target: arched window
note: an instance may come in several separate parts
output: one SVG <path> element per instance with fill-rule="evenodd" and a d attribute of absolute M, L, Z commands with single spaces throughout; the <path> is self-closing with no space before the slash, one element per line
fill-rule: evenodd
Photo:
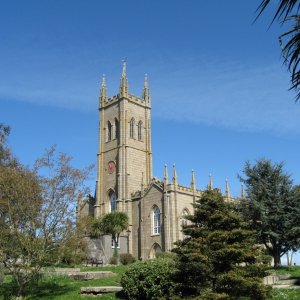
<path fill-rule="evenodd" d="M 153 209 L 153 234 L 160 234 L 161 230 L 160 213 L 160 211 L 158 207 L 156 205 Z"/>
<path fill-rule="evenodd" d="M 142 121 L 139 121 L 138 126 L 138 140 L 141 141 L 142 141 Z"/>
<path fill-rule="evenodd" d="M 112 212 L 117 210 L 117 197 L 115 192 L 114 191 L 110 191 L 109 195 L 110 205 L 110 211 Z"/>
<path fill-rule="evenodd" d="M 118 139 L 119 137 L 119 122 L 115 117 L 115 139 Z"/>
<path fill-rule="evenodd" d="M 110 121 L 108 121 L 107 126 L 107 141 L 111 141 L 112 137 L 112 123 L 111 125 Z"/>
<path fill-rule="evenodd" d="M 130 122 L 130 138 L 134 138 L 134 122 L 135 124 L 133 117 Z"/>

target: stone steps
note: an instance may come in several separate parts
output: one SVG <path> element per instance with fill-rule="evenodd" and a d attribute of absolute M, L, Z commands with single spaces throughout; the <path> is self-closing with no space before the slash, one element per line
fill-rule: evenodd
<path fill-rule="evenodd" d="M 106 293 L 117 292 L 123 291 L 122 290 L 123 288 L 119 286 L 104 286 L 102 287 L 82 287 L 80 290 L 80 294 L 83 295 L 92 295 L 99 296 Z"/>
<path fill-rule="evenodd" d="M 300 288 L 300 279 L 298 278 L 293 278 L 289 275 L 269 275 L 263 279 L 264 284 L 268 285 L 272 285 L 273 288 Z"/>

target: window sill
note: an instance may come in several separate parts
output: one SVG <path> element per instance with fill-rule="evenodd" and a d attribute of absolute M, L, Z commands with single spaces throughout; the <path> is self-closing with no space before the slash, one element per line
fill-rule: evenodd
<path fill-rule="evenodd" d="M 160 236 L 160 233 L 152 233 L 151 236 L 152 237 L 156 236 Z"/>

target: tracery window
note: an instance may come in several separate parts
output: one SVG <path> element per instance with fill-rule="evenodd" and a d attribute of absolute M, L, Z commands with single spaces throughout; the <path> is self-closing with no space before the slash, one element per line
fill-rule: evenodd
<path fill-rule="evenodd" d="M 130 122 L 130 138 L 134 138 L 134 119 L 132 118 Z"/>
<path fill-rule="evenodd" d="M 139 121 L 138 126 L 138 140 L 141 141 L 142 141 L 142 121 Z"/>
<path fill-rule="evenodd" d="M 110 205 L 110 211 L 112 212 L 117 210 L 117 197 L 115 192 L 114 191 L 110 191 L 109 195 Z"/>
<path fill-rule="evenodd" d="M 153 223 L 153 234 L 157 235 L 160 234 L 161 230 L 160 213 L 160 211 L 158 207 L 156 205 L 153 209 L 153 221 L 152 219 Z"/>

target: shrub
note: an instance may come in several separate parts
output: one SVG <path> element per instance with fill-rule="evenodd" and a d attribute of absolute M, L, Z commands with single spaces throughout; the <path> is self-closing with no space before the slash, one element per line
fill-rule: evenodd
<path fill-rule="evenodd" d="M 172 276 L 175 271 L 175 262 L 170 259 L 155 259 L 135 263 L 130 266 L 121 278 L 121 285 L 122 285 L 124 294 L 126 295 L 128 299 L 153 299 L 153 300 L 162 298 L 163 297 L 167 297 L 172 295 L 175 287 L 175 285 L 172 280 Z"/>
<path fill-rule="evenodd" d="M 118 257 L 116 256 L 112 256 L 109 261 L 110 264 L 113 265 L 117 265 L 118 263 Z"/>
<path fill-rule="evenodd" d="M 171 252 L 158 252 L 160 253 L 156 253 L 156 258 L 162 258 L 171 259 L 175 260 L 177 256 L 175 253 Z"/>
<path fill-rule="evenodd" d="M 125 254 L 120 254 L 120 263 L 123 265 L 131 264 L 131 263 L 135 262 L 135 257 L 131 256 L 133 255 L 129 253 L 123 253 Z"/>

